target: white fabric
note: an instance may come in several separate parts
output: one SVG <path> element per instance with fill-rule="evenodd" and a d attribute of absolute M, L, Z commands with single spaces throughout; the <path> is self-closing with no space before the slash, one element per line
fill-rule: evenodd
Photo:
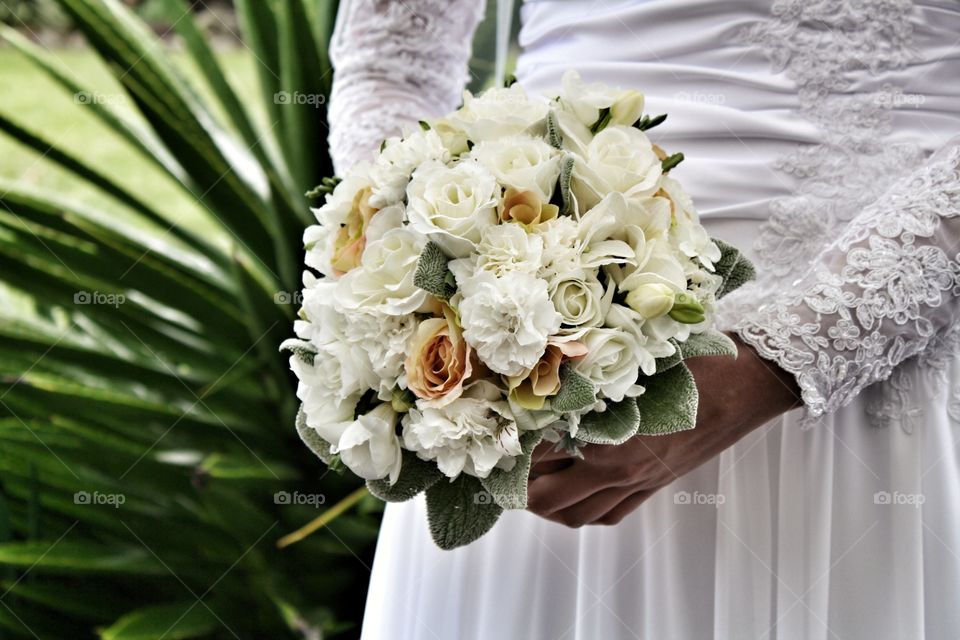
<path fill-rule="evenodd" d="M 645 90 L 648 113 L 669 112 L 668 123 L 652 132 L 659 145 L 688 157 L 678 171 L 712 233 L 745 249 L 761 270 L 761 280 L 724 300 L 723 321 L 799 378 L 809 406 L 764 426 L 709 463 L 662 490 L 617 526 L 569 530 L 525 512 L 507 512 L 488 535 L 464 550 L 440 552 L 429 539 L 423 500 L 387 507 L 375 561 L 363 633 L 364 640 L 420 638 L 956 638 L 960 631 L 960 480 L 960 364 L 956 360 L 958 279 L 957 152 L 945 144 L 960 131 L 960 5 L 953 0 L 910 2 L 902 0 L 779 0 L 549 0 L 525 5 L 517 77 L 532 92 L 554 92 L 564 69 L 575 67 L 587 79 Z M 452 108 L 479 2 L 444 3 L 448 38 L 441 57 L 420 33 L 393 29 L 386 51 L 373 39 L 339 41 L 337 83 L 345 88 L 364 78 L 363 90 L 332 98 L 339 122 L 331 141 L 340 167 L 360 156 L 404 121 Z M 368 73 L 397 47 L 411 54 L 404 77 Z M 354 1 L 367 8 L 337 29 L 346 34 L 392 2 Z M 439 11 L 437 1 L 397 0 L 416 15 Z M 429 108 L 413 97 L 426 82 L 432 88 Z M 366 115 L 354 138 L 355 114 Z"/>

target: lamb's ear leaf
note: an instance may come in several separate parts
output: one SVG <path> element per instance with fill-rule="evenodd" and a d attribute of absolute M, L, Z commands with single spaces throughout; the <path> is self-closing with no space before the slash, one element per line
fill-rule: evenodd
<path fill-rule="evenodd" d="M 635 400 L 640 412 L 640 426 L 638 431 L 639 435 L 664 435 L 693 428 L 696 423 L 698 400 L 698 394 L 693 375 L 685 364 L 680 364 L 654 376 L 643 378 L 640 383 L 644 386 L 645 392 Z"/>
<path fill-rule="evenodd" d="M 562 137 L 557 119 L 556 112 L 552 110 L 547 114 L 546 126 L 547 132 L 546 137 L 549 144 L 555 148 L 560 149 L 562 148 Z"/>
<path fill-rule="evenodd" d="M 428 242 L 421 253 L 414 276 L 414 285 L 441 299 L 446 301 L 455 293 L 456 289 L 450 282 L 448 265 L 449 259 L 438 244 L 432 242 Z"/>
<path fill-rule="evenodd" d="M 625 398 L 620 402 L 607 401 L 606 411 L 600 412 L 593 411 L 582 416 L 576 435 L 577 440 L 592 444 L 613 445 L 620 445 L 636 434 L 640 423 L 640 415 L 636 401 L 632 398 Z"/>
<path fill-rule="evenodd" d="M 679 343 L 673 338 L 669 338 L 668 341 L 674 345 L 675 351 L 673 355 L 655 359 L 656 372 L 660 373 L 680 363 L 684 357 Z"/>
<path fill-rule="evenodd" d="M 714 238 L 712 240 L 721 249 L 721 258 L 715 264 L 715 273 L 723 277 L 723 283 L 717 293 L 718 298 L 723 297 L 756 277 L 756 271 L 752 263 L 735 247 L 721 240 Z"/>
<path fill-rule="evenodd" d="M 443 476 L 435 463 L 420 459 L 414 452 L 402 450 L 402 468 L 396 483 L 391 485 L 388 479 L 380 479 L 367 481 L 367 487 L 371 494 L 378 498 L 387 502 L 404 502 L 413 498 L 439 481 Z"/>
<path fill-rule="evenodd" d="M 564 413 L 581 410 L 592 405 L 596 402 L 596 388 L 589 380 L 577 372 L 573 367 L 566 363 L 561 366 L 559 373 L 560 388 L 556 395 L 551 398 L 550 409 L 556 413 Z"/>
<path fill-rule="evenodd" d="M 530 431 L 521 433 L 520 440 L 522 455 L 515 457 L 516 463 L 512 469 L 508 471 L 496 468 L 492 470 L 489 476 L 481 480 L 482 487 L 491 495 L 493 500 L 504 509 L 524 509 L 527 505 L 527 488 L 531 463 L 532 451 L 542 439 L 542 431 Z"/>
<path fill-rule="evenodd" d="M 307 420 L 305 411 L 301 405 L 298 411 L 295 424 L 297 432 L 304 444 L 323 462 L 329 466 L 334 460 L 335 456 L 331 451 L 331 444 L 325 440 L 311 427 L 307 426 Z"/>
<path fill-rule="evenodd" d="M 503 510 L 492 498 L 477 478 L 461 473 L 457 478 L 450 482 L 442 480 L 433 484 L 426 492 L 427 515 L 430 532 L 434 541 L 441 549 L 448 550 L 467 545 L 481 537 L 493 527 Z"/>
<path fill-rule="evenodd" d="M 561 170 L 559 180 L 559 189 L 561 197 L 560 215 L 572 215 L 575 209 L 571 187 L 571 180 L 574 162 L 574 158 L 570 155 L 566 155 L 561 162 Z"/>
<path fill-rule="evenodd" d="M 683 359 L 704 356 L 732 356 L 736 357 L 738 353 L 736 345 L 733 340 L 723 333 L 715 330 L 711 329 L 702 333 L 690 335 L 688 339 L 681 344 L 680 348 Z"/>

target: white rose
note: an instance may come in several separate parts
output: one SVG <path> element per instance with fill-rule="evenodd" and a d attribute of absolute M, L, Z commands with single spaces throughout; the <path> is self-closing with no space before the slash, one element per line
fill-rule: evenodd
<path fill-rule="evenodd" d="M 475 142 L 494 139 L 521 133 L 533 125 L 540 123 L 546 118 L 549 108 L 545 102 L 540 100 L 531 100 L 520 85 L 515 84 L 507 88 L 491 88 L 479 96 L 474 96 L 468 92 L 464 92 L 464 105 L 447 119 L 466 131 L 469 139 Z"/>
<path fill-rule="evenodd" d="M 452 257 L 459 258 L 467 256 L 480 240 L 484 229 L 497 224 L 496 206 L 499 200 L 501 188 L 492 174 L 475 162 L 461 162 L 450 168 L 438 162 L 429 162 L 417 168 L 407 189 L 408 201 L 407 213 L 411 228 L 437 243 Z"/>
<path fill-rule="evenodd" d="M 369 175 L 372 185 L 371 205 L 381 208 L 402 202 L 404 197 L 406 187 L 414 170 L 423 163 L 431 161 L 448 162 L 451 154 L 446 148 L 440 135 L 433 130 L 425 131 L 418 129 L 400 138 L 395 137 L 387 140 L 383 149 L 374 161 L 369 171 Z"/>
<path fill-rule="evenodd" d="M 511 187 L 523 191 L 531 191 L 543 202 L 548 202 L 551 198 L 560 173 L 561 152 L 541 139 L 524 134 L 511 137 L 480 141 L 469 153 L 469 157 L 477 161 L 491 172 L 503 186 Z"/>
<path fill-rule="evenodd" d="M 633 89 L 624 90 L 618 87 L 611 87 L 602 83 L 585 84 L 576 70 L 567 70 L 562 79 L 561 105 L 576 116 L 583 125 L 591 127 L 599 120 L 601 109 L 610 108 L 609 125 L 631 126 L 641 117 L 644 106 L 644 96 Z"/>
<path fill-rule="evenodd" d="M 472 386 L 464 396 L 441 408 L 418 407 L 409 411 L 402 420 L 404 446 L 426 460 L 436 460 L 438 467 L 447 477 L 454 478 L 462 472 L 484 479 L 497 466 L 509 467 L 513 457 L 522 454 L 519 439 L 519 430 L 508 405 L 503 399 L 502 392 L 489 382 L 479 382 Z"/>
<path fill-rule="evenodd" d="M 582 271 L 578 273 L 573 273 L 553 279 L 550 284 L 550 296 L 555 308 L 563 318 L 563 324 L 572 327 L 601 326 L 614 293 L 614 286 L 611 284 L 606 291 L 595 275 Z"/>
<path fill-rule="evenodd" d="M 468 278 L 476 271 L 488 271 L 498 277 L 514 271 L 536 274 L 541 265 L 543 250 L 543 241 L 540 236 L 527 233 L 521 226 L 512 224 L 502 224 L 485 229 L 481 239 L 476 248 L 476 253 L 469 258 L 454 260 L 449 263 L 450 270 L 461 280 Z"/>
<path fill-rule="evenodd" d="M 662 171 L 661 163 L 646 135 L 636 128 L 624 126 L 611 126 L 596 135 L 586 148 L 582 158 L 576 158 L 573 165 L 571 186 L 580 212 L 587 211 L 598 203 L 610 192 L 620 192 L 628 201 L 640 199 L 653 195 L 660 187 Z"/>
<path fill-rule="evenodd" d="M 362 309 L 393 315 L 403 315 L 413 312 L 426 302 L 428 294 L 414 284 L 414 276 L 419 258 L 426 243 L 421 236 L 406 228 L 394 228 L 387 232 L 378 240 L 368 245 L 363 254 L 360 266 L 343 276 L 337 283 L 336 297 L 338 302 L 344 309 L 352 311 Z"/>
<path fill-rule="evenodd" d="M 362 478 L 372 480 L 388 477 L 391 484 L 395 483 L 399 476 L 402 464 L 401 449 L 395 430 L 397 415 L 388 404 L 381 404 L 369 413 L 360 416 L 345 429 L 333 451 L 340 454 L 340 458 L 349 469 Z"/>
<path fill-rule="evenodd" d="M 457 280 L 460 289 L 457 302 L 466 341 L 476 350 L 480 358 L 491 370 L 504 375 L 516 376 L 537 364 L 545 349 L 548 337 L 560 329 L 561 317 L 550 301 L 546 281 L 522 272 L 510 272 L 499 278 L 488 272 L 482 271 L 464 280 Z"/>
<path fill-rule="evenodd" d="M 307 426 L 315 430 L 319 436 L 332 445 L 337 443 L 340 437 L 353 418 L 354 411 L 362 393 L 343 394 L 344 386 L 341 381 L 341 373 L 338 361 L 328 354 L 318 354 L 312 366 L 304 361 L 298 356 L 294 355 L 289 358 L 290 367 L 299 380 L 296 394 L 306 415 Z"/>
<path fill-rule="evenodd" d="M 575 364 L 576 370 L 594 383 L 605 397 L 614 401 L 620 401 L 625 397 L 636 397 L 644 391 L 637 383 L 642 364 L 646 364 L 650 375 L 654 372 L 649 366 L 654 363 L 647 355 L 635 333 L 621 328 L 588 328 L 578 340 L 587 347 L 587 354 Z"/>

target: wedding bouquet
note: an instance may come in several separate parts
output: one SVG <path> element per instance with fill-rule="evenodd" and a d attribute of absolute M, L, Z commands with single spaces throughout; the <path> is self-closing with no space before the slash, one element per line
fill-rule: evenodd
<path fill-rule="evenodd" d="M 753 276 L 752 267 L 735 248 L 708 237 L 686 192 L 669 174 L 683 156 L 666 154 L 644 133 L 666 118 L 643 115 L 644 99 L 639 92 L 584 84 L 575 72 L 565 74 L 562 95 L 551 100 L 532 99 L 516 84 L 465 97 L 460 110 L 384 142 L 374 161 L 357 164 L 341 179 L 326 180 L 326 203 L 315 211 L 318 223 L 306 229 L 302 304 L 293 339 L 286 341 L 302 404 L 296 428 L 304 441 L 327 465 L 344 466 L 366 480 L 372 494 L 390 502 L 408 500 L 425 490 L 430 531 L 439 547 L 451 548 L 471 542 L 491 528 L 503 509 L 524 509 L 532 450 L 543 438 L 576 453 L 583 444 L 617 445 L 637 434 L 664 434 L 694 427 L 698 393 L 683 358 L 737 353 L 733 342 L 711 327 L 716 300 Z"/>

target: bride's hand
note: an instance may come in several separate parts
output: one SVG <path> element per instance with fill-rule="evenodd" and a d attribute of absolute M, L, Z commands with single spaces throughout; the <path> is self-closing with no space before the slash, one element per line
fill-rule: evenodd
<path fill-rule="evenodd" d="M 696 428 L 667 436 L 637 436 L 620 446 L 589 445 L 583 448 L 584 459 L 571 458 L 563 452 L 554 452 L 552 443 L 542 443 L 533 453 L 528 509 L 548 519 L 573 527 L 589 524 L 616 524 L 657 490 L 719 454 L 749 432 L 799 404 L 799 393 L 794 379 L 774 364 L 759 357 L 753 348 L 731 335 L 739 348 L 738 358 L 713 356 L 685 360 L 694 376 L 700 394 Z"/>

